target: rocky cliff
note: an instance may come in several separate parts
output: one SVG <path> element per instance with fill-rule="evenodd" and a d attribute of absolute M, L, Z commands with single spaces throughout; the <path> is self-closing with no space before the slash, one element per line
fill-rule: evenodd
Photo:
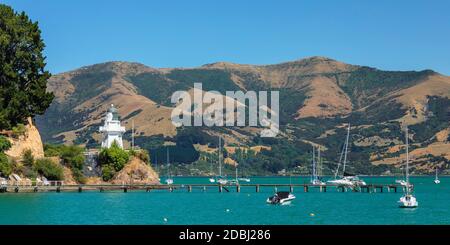
<path fill-rule="evenodd" d="M 24 134 L 17 137 L 8 137 L 8 139 L 12 145 L 9 150 L 4 153 L 11 158 L 16 159 L 21 159 L 22 153 L 26 150 L 30 150 L 35 158 L 40 158 L 44 157 L 43 145 L 40 134 L 37 128 L 33 124 L 31 118 L 29 118 L 28 123 L 25 127 L 26 129 Z"/>
<path fill-rule="evenodd" d="M 158 174 L 154 171 L 152 167 L 147 164 L 137 157 L 133 157 L 125 166 L 121 171 L 116 174 L 110 182 L 110 183 L 115 184 L 159 184 L 159 179 Z"/>

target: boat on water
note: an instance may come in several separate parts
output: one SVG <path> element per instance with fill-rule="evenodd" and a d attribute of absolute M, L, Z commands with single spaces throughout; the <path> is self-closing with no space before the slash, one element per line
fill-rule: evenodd
<path fill-rule="evenodd" d="M 321 180 L 322 170 L 322 164 L 320 154 L 320 146 L 318 146 L 318 150 L 317 161 L 316 163 L 315 147 L 313 145 L 312 158 L 312 168 L 311 183 L 314 185 L 326 185 L 326 183 Z"/>
<path fill-rule="evenodd" d="M 398 202 L 400 208 L 414 208 L 418 207 L 418 202 L 415 196 L 413 195 L 412 186 L 409 181 L 409 137 L 408 130 L 407 126 L 405 130 L 406 146 L 406 157 L 405 178 L 406 185 L 405 189 L 405 193 L 400 199 Z"/>
<path fill-rule="evenodd" d="M 405 186 L 406 187 L 407 186 L 407 182 L 404 180 L 396 180 L 395 182 L 401 185 L 401 186 Z"/>
<path fill-rule="evenodd" d="M 209 178 L 209 181 L 212 183 L 217 183 L 221 185 L 225 185 L 229 183 L 229 180 L 223 176 L 222 175 L 222 156 L 223 158 L 222 151 L 222 140 L 220 136 L 219 135 L 219 140 L 218 159 L 218 169 L 219 175 L 214 178 Z"/>
<path fill-rule="evenodd" d="M 165 183 L 169 185 L 172 185 L 174 182 L 171 174 L 170 165 L 169 154 L 169 150 L 167 147 L 167 159 L 168 173 L 168 177 L 169 178 L 165 179 Z"/>
<path fill-rule="evenodd" d="M 327 181 L 327 183 L 334 185 L 340 185 L 348 187 L 355 187 L 357 186 L 366 185 L 366 182 L 357 176 L 345 172 L 347 163 L 347 157 L 349 140 L 350 132 L 350 124 L 348 124 L 346 139 L 344 144 L 343 147 L 335 174 L 334 179 L 332 180 Z M 339 170 L 341 165 L 341 161 L 343 166 L 343 167 L 341 176 L 338 176 Z"/>
<path fill-rule="evenodd" d="M 270 197 L 265 201 L 269 204 L 282 204 L 280 205 L 287 204 L 288 204 L 297 197 L 291 193 L 286 191 L 279 191 L 281 192 L 277 192 L 272 196 Z"/>
<path fill-rule="evenodd" d="M 242 177 L 237 179 L 240 181 L 245 182 L 249 182 L 252 180 L 250 178 Z"/>
<path fill-rule="evenodd" d="M 440 181 L 438 177 L 438 169 L 436 166 L 436 170 L 434 183 L 436 184 L 440 184 Z"/>

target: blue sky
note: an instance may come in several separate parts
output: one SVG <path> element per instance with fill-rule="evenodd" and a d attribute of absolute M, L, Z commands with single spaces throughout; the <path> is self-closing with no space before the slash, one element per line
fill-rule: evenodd
<path fill-rule="evenodd" d="M 154 67 L 193 67 L 212 62 L 223 61 L 250 64 L 270 64 L 294 60 L 309 56 L 325 56 L 352 64 L 366 65 L 388 70 L 412 70 L 431 69 L 450 76 L 450 1 L 275 1 L 253 0 L 244 1 L 232 0 L 223 1 L 199 0 L 129 1 L 108 0 L 57 0 L 23 1 L 0 0 L 19 11 L 25 11 L 34 21 L 38 21 L 47 47 L 45 51 L 49 70 L 53 73 L 67 71 L 86 65 L 108 61 L 135 61 Z"/>

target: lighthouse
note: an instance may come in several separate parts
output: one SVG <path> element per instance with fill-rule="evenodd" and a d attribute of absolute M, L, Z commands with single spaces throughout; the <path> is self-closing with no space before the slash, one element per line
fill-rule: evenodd
<path fill-rule="evenodd" d="M 117 110 L 114 106 L 112 103 L 111 106 L 108 110 L 104 120 L 104 125 L 99 128 L 100 134 L 101 132 L 103 137 L 102 140 L 101 147 L 104 148 L 110 148 L 114 141 L 115 141 L 117 145 L 121 148 L 123 148 L 122 136 L 125 131 L 126 131 L 124 126 L 123 128 L 120 123 L 120 119 Z"/>

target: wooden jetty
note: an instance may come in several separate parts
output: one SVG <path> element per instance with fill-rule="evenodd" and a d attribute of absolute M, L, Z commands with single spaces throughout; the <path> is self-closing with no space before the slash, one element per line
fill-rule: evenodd
<path fill-rule="evenodd" d="M 141 191 L 150 192 L 154 190 L 166 190 L 170 192 L 177 190 L 185 190 L 188 192 L 193 192 L 193 190 L 199 190 L 204 192 L 208 190 L 218 190 L 218 192 L 240 192 L 243 190 L 255 190 L 255 192 L 259 192 L 263 189 L 268 190 L 268 189 L 276 191 L 281 190 L 288 190 L 291 192 L 296 192 L 301 191 L 307 193 L 313 190 L 317 192 L 325 193 L 330 190 L 341 192 L 381 193 L 385 193 L 403 191 L 405 187 L 399 184 L 370 184 L 351 187 L 350 186 L 336 185 L 292 184 L 231 184 L 227 185 L 215 184 L 174 184 L 170 185 L 164 184 L 100 184 L 78 185 L 67 185 L 59 183 L 61 184 L 43 185 L 6 185 L 0 186 L 0 193 L 39 192 L 74 192 L 97 191 L 101 192 L 112 191 L 120 191 L 124 192 L 135 191 Z"/>

